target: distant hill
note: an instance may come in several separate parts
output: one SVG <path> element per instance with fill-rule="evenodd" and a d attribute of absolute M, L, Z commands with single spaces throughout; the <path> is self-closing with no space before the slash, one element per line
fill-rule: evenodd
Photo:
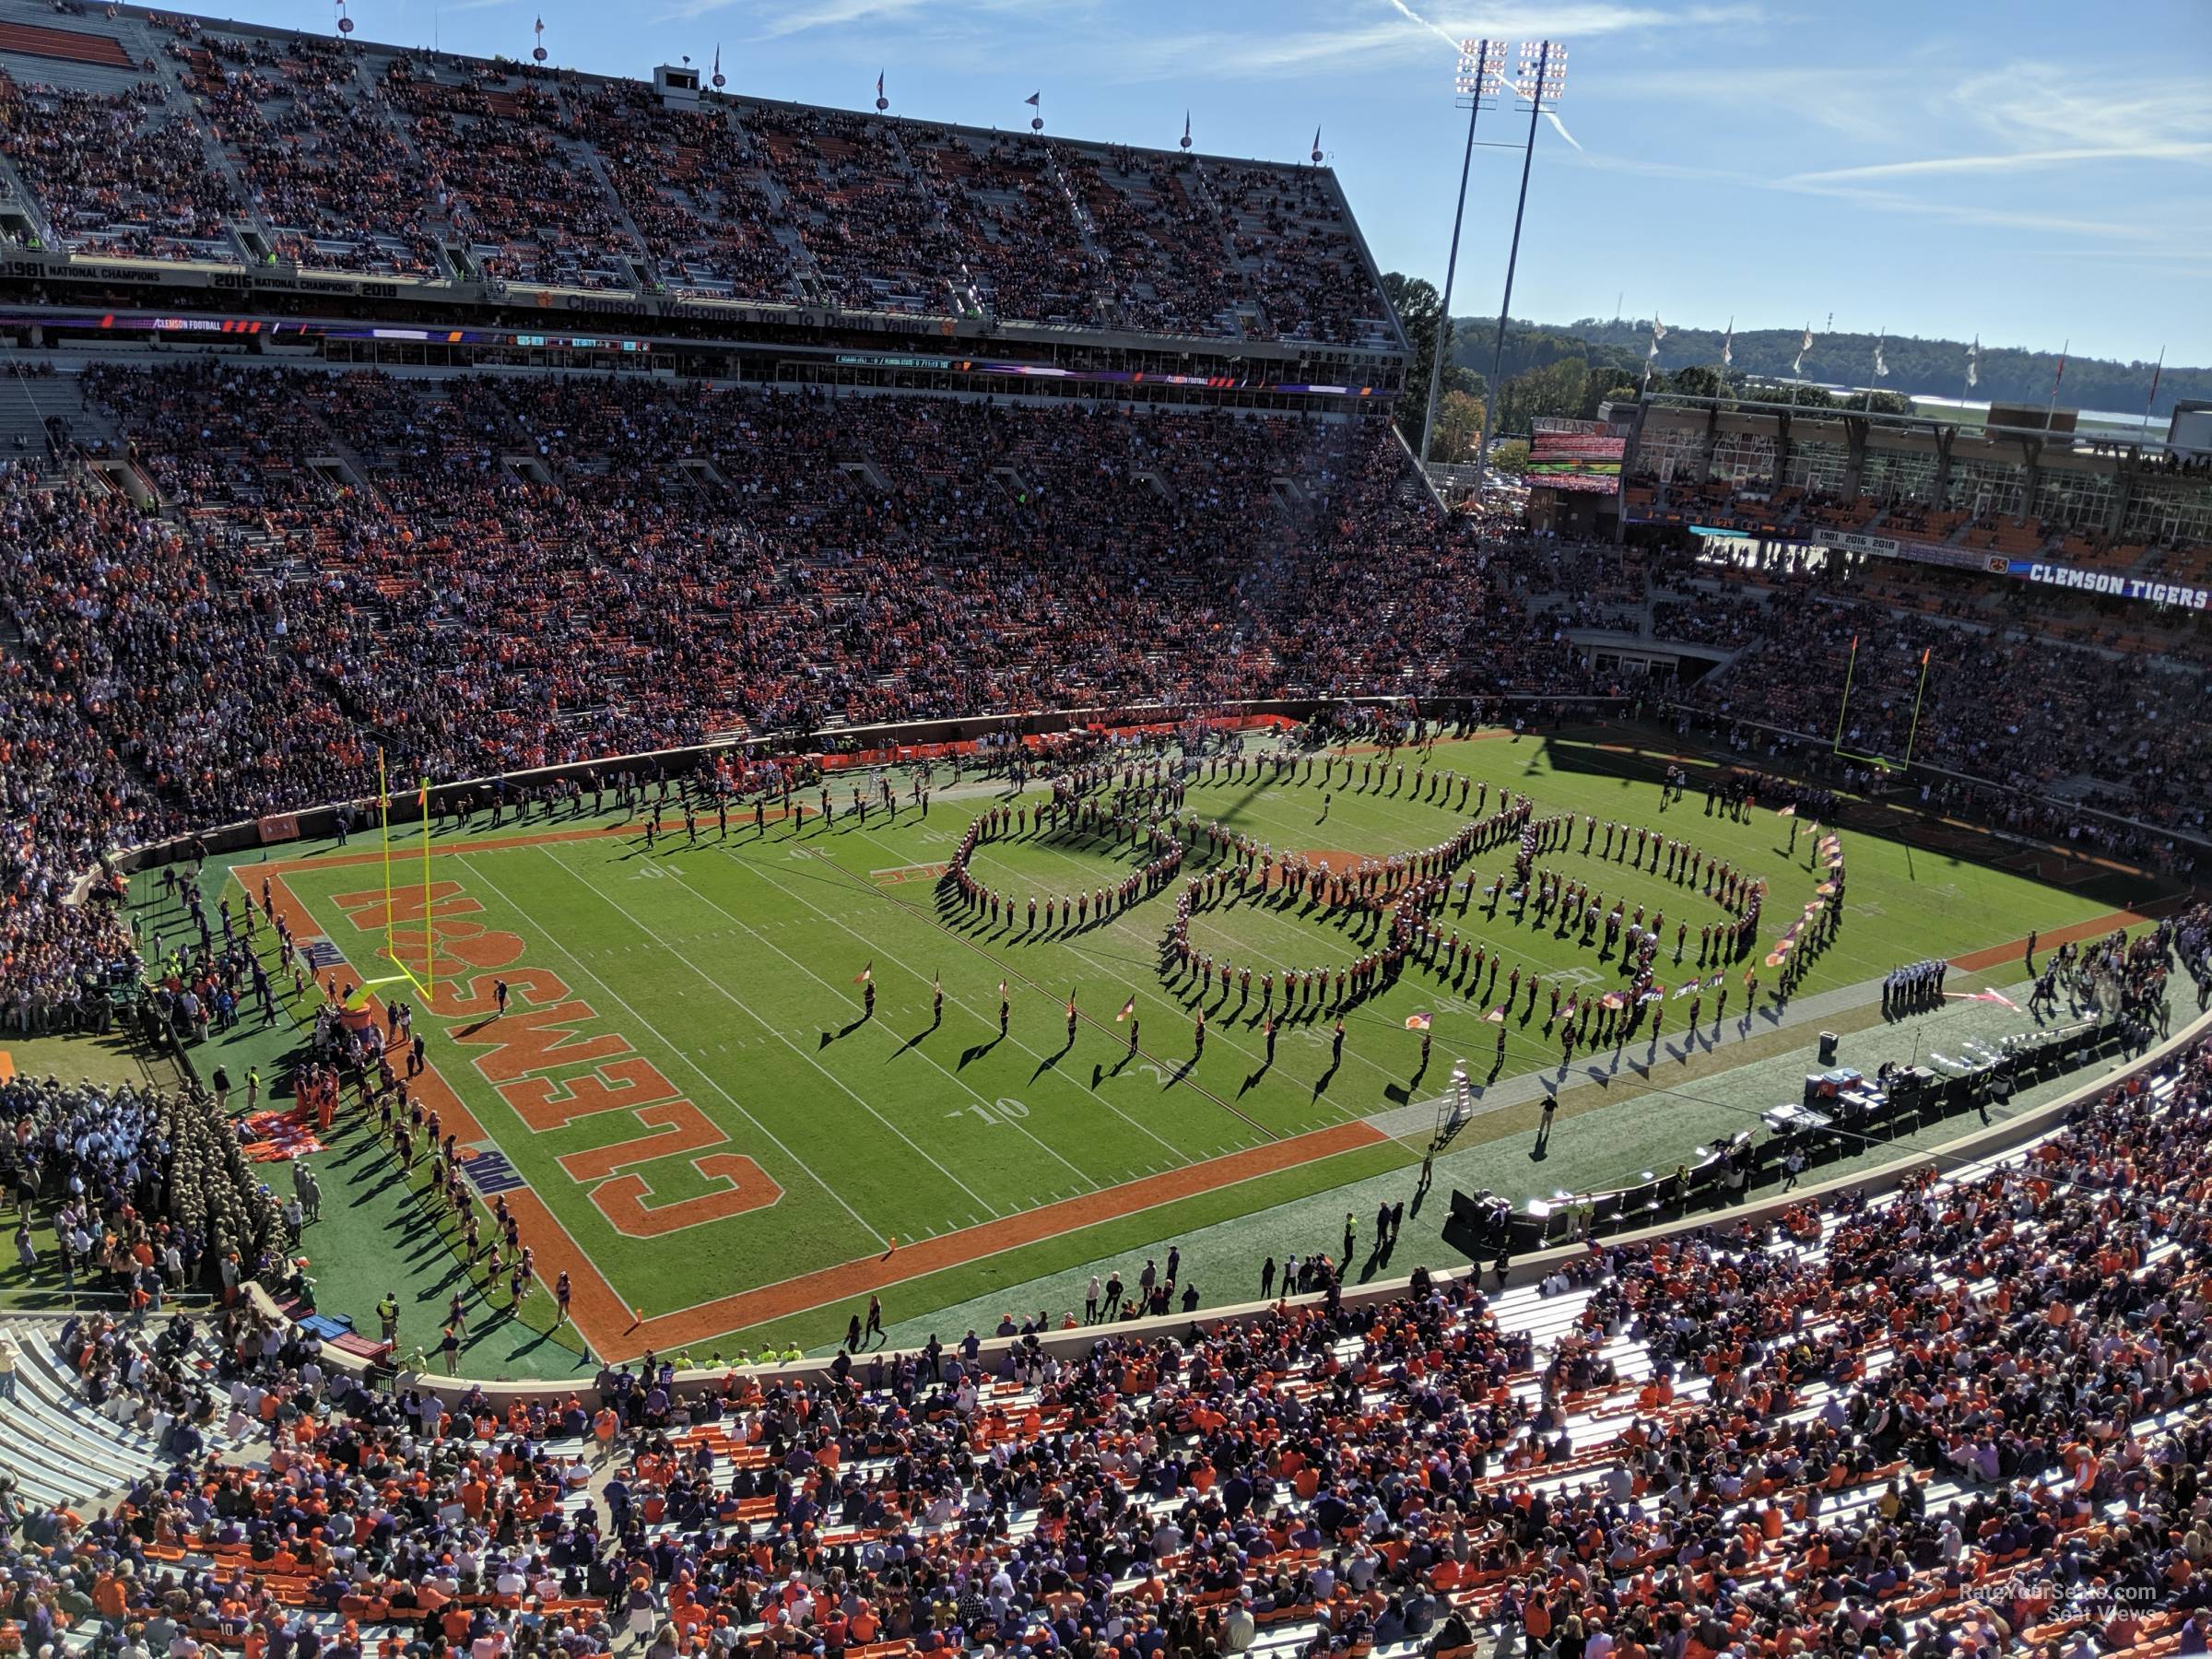
<path fill-rule="evenodd" d="M 1879 385 L 1907 396 L 1936 396 L 2041 405 L 2050 397 L 2058 355 L 1983 343 L 1978 384 L 1969 393 L 1962 388 L 1969 342 L 1891 335 L 1883 347 L 1889 375 Z M 1583 357 L 1594 381 L 1602 374 L 1632 382 L 1641 374 L 1650 336 L 1649 321 L 1583 319 L 1569 324 L 1511 323 L 1501 371 L 1505 380 L 1571 357 Z M 2133 414 L 2141 412 L 2154 365 L 2074 356 L 2069 358 L 2058 397 L 2062 406 Z M 1803 369 L 1806 378 L 1831 383 L 1867 384 L 1871 378 L 1875 335 L 1818 335 Z M 1758 378 L 1788 377 L 1800 345 L 1800 328 L 1737 330 L 1734 340 L 1732 374 Z M 1669 325 L 1656 365 L 1663 371 L 1719 365 L 1723 331 Z M 2159 380 L 2153 416 L 2163 420 L 2178 399 L 2212 399 L 2212 369 L 2167 364 Z M 1495 318 L 1455 318 L 1453 360 L 1488 377 L 1496 327 Z"/>

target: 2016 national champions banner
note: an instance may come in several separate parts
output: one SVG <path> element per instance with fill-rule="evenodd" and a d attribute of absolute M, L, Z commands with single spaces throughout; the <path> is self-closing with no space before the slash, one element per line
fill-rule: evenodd
<path fill-rule="evenodd" d="M 1759 536 L 1733 529 L 1645 515 L 1627 522 L 1677 525 L 1702 538 L 1718 538 L 1756 548 L 1761 555 L 1808 549 L 1850 552 L 1959 569 L 2133 602 L 2172 606 L 2198 611 L 2212 610 L 2212 589 L 2168 582 L 1955 547 L 1933 545 L 1852 532 L 1823 532 L 1817 537 Z"/>

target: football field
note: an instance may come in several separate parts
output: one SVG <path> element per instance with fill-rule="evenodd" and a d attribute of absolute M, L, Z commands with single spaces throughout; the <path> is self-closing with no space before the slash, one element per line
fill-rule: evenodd
<path fill-rule="evenodd" d="M 1094 1256 L 1100 1236 L 1159 1239 L 1193 1218 L 1214 1222 L 1418 1160 L 1456 1059 L 1480 1085 L 1561 1064 L 1551 995 L 1582 1004 L 1628 985 L 1620 950 L 1484 888 L 1512 868 L 1512 838 L 1474 854 L 1434 920 L 1485 953 L 1473 976 L 1422 964 L 1341 1010 L 1331 993 L 1282 1006 L 1281 971 L 1331 969 L 1382 945 L 1381 912 L 1323 906 L 1271 887 L 1199 905 L 1189 924 L 1192 949 L 1253 968 L 1252 990 L 1201 980 L 1162 957 L 1180 887 L 1214 866 L 1206 835 L 1160 889 L 1105 916 L 1030 924 L 1025 902 L 1111 888 L 1153 855 L 1139 841 L 1034 826 L 982 842 L 970 872 L 1017 902 L 1000 918 L 961 904 L 942 876 L 977 813 L 1046 798 L 974 783 L 856 821 L 837 782 L 837 820 L 701 817 L 696 841 L 672 813 L 651 848 L 637 822 L 545 818 L 432 837 L 429 910 L 438 991 L 416 1010 L 432 1069 L 415 1090 L 458 1138 L 473 1185 L 515 1207 L 546 1281 L 571 1271 L 578 1328 L 602 1356 L 727 1340 L 830 1341 L 874 1290 L 907 1315 L 974 1295 L 982 1264 L 1018 1278 Z M 1747 966 L 1771 986 L 1765 951 L 1828 875 L 1811 830 L 1759 807 L 1736 822 L 1691 795 L 1663 809 L 1657 787 L 1554 762 L 1545 746 L 1498 738 L 1437 746 L 1422 783 L 1367 755 L 1334 766 L 1193 782 L 1182 810 L 1269 848 L 1345 863 L 1434 846 L 1513 790 L 1579 824 L 1537 866 L 1665 919 L 1655 974 L 1671 990 L 1724 971 L 1698 959 L 1700 928 L 1725 917 L 1682 855 L 1672 877 L 1658 848 L 1670 839 L 1769 884 L 1758 949 L 1726 970 L 1735 1016 Z M 2111 902 L 1891 842 L 1847 834 L 1848 899 L 1839 938 L 1817 958 L 1798 994 L 1865 982 L 1917 957 L 1991 951 L 2105 916 Z M 271 889 L 340 980 L 375 977 L 386 942 L 418 971 L 425 955 L 421 853 L 397 850 L 389 916 L 380 853 L 357 834 L 350 846 L 236 864 L 240 881 Z M 1585 852 L 1582 816 L 1629 825 L 1606 858 L 1602 830 Z M 1684 1027 L 1690 1003 L 1660 1002 L 1670 1032 Z M 1427 1066 L 1413 1015 L 1430 1017 Z M 1278 975 L 1263 1016 L 1262 971 Z M 1635 858 L 1633 830 L 1657 832 Z"/>

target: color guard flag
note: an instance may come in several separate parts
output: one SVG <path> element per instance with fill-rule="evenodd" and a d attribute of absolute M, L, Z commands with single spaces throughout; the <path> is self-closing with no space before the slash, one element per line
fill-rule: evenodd
<path fill-rule="evenodd" d="M 1573 1019 L 1580 1010 L 1579 1000 L 1571 994 L 1563 1008 L 1561 1016 L 1563 1019 L 1570 1020 Z"/>
<path fill-rule="evenodd" d="M 2018 1012 L 2018 1005 L 1993 987 L 1973 993 L 1946 993 L 1947 999 L 1971 1000 L 1994 1003 Z"/>
<path fill-rule="evenodd" d="M 1483 1022 L 1504 1024 L 1506 1018 L 1506 1006 L 1501 1004 L 1491 1008 L 1481 1017 Z"/>
<path fill-rule="evenodd" d="M 1777 818 L 1793 818 L 1796 816 L 1797 809 L 1795 804 L 1792 803 L 1778 810 L 1776 814 Z"/>
<path fill-rule="evenodd" d="M 1716 989 L 1723 985 L 1724 979 L 1724 973 L 1715 972 L 1704 982 L 1706 989 Z M 1747 979 L 1749 977 L 1747 972 Z"/>
<path fill-rule="evenodd" d="M 1404 1023 L 1406 1030 L 1427 1031 L 1431 1028 L 1432 1020 L 1431 1015 L 1426 1012 L 1417 1012 L 1406 1017 Z"/>
<path fill-rule="evenodd" d="M 1135 1008 L 1135 998 L 1133 994 L 1115 1016 L 1117 1023 L 1127 1020 L 1133 1016 Z"/>
<path fill-rule="evenodd" d="M 853 981 L 855 984 L 869 982 L 872 978 L 872 958 Z"/>
<path fill-rule="evenodd" d="M 1007 982 L 1003 979 L 998 983 L 998 994 L 1002 1000 L 1007 995 Z"/>

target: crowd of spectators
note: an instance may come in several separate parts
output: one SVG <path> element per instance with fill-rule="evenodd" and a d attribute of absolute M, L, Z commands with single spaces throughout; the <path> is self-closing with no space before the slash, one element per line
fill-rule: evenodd
<path fill-rule="evenodd" d="M 180 260 L 216 258 L 230 264 L 241 258 L 226 225 L 241 208 L 227 179 L 207 166 L 199 132 L 187 113 L 171 106 L 168 89 L 153 79 L 135 80 L 125 90 L 104 92 L 19 82 L 0 69 L 0 145 L 62 247 L 90 253 Z"/>
<path fill-rule="evenodd" d="M 369 89 L 358 77 L 355 55 L 334 41 L 296 37 L 280 46 L 264 36 L 206 35 L 188 26 L 167 44 L 182 81 L 217 144 L 250 186 L 253 210 L 274 230 L 273 252 L 305 267 L 429 278 L 446 272 L 426 218 L 431 190 L 423 167 L 394 128 L 382 88 Z"/>
<path fill-rule="evenodd" d="M 457 276 L 582 288 L 641 288 L 684 296 L 1115 328 L 1169 335 L 1392 347 L 1397 334 L 1335 182 L 1317 169 L 1078 143 L 1037 134 L 986 133 L 891 116 L 726 98 L 670 102 L 649 83 L 582 76 L 539 65 L 247 30 L 175 14 L 109 12 L 107 21 L 145 69 L 123 89 L 94 91 L 0 82 L 0 135 L 62 243 L 88 252 L 241 263 L 229 224 L 258 225 L 274 257 L 315 268 L 437 280 Z M 465 265 L 444 257 L 441 241 L 465 250 Z"/>
<path fill-rule="evenodd" d="M 1687 607 L 1702 618 L 1730 618 L 1743 642 L 1731 663 L 1693 688 L 1688 700 L 1713 713 L 1811 734 L 1841 732 L 1840 746 L 1851 753 L 1900 761 L 1908 755 L 2037 797 L 2052 794 L 2192 835 L 2204 833 L 2212 763 L 2200 738 L 2212 713 L 2212 673 L 2206 665 L 2051 643 L 2025 629 L 1952 622 L 1839 594 L 1783 589 L 1762 600 L 1702 595 Z"/>
<path fill-rule="evenodd" d="M 1620 625 L 1727 648 L 1732 660 L 1683 694 L 1695 720 L 1747 759 L 1825 746 L 1856 638 L 1845 749 L 1920 759 L 1975 778 L 1922 782 L 1929 803 L 2140 856 L 2147 832 L 2080 810 L 2077 797 L 2183 832 L 2203 827 L 2206 679 L 2188 663 L 2050 642 L 1988 622 L 1892 608 L 1829 569 L 1767 569 L 1747 582 L 1638 549 L 1596 551 L 1439 512 L 1384 430 L 1296 418 L 667 384 L 652 377 L 332 374 L 194 359 L 88 368 L 80 386 L 161 507 L 149 512 L 95 477 L 0 477 L 0 607 L 23 646 L 0 661 L 13 692 L 0 716 L 10 967 L 0 1019 L 76 1021 L 70 986 L 128 957 L 107 905 L 57 916 L 53 898 L 108 844 L 364 794 L 377 747 L 399 768 L 462 778 L 752 733 L 1027 709 L 1395 692 L 1424 700 L 1616 690 L 1567 630 L 1587 621 L 1575 572 Z"/>
<path fill-rule="evenodd" d="M 1394 688 L 1416 695 L 1566 688 L 1573 666 L 1564 647 L 1527 650 L 1522 618 L 1490 594 L 1480 542 L 1420 495 L 1387 432 L 1278 419 L 699 388 L 639 380 L 347 375 L 333 380 L 203 361 L 157 371 L 100 369 L 86 376 L 86 394 L 128 438 L 136 464 L 182 515 L 187 551 L 147 584 L 147 607 L 201 624 L 203 715 L 293 666 L 282 731 L 159 711 L 164 740 L 142 745 L 173 786 L 193 744 L 267 742 L 262 754 L 219 756 L 244 807 L 295 806 L 329 795 L 332 770 L 358 762 L 360 721 L 408 760 L 448 777 L 694 741 L 712 733 L 1020 709 Z M 340 484 L 308 464 L 341 442 L 362 470 Z M 252 791 L 265 763 L 293 775 Z"/>
<path fill-rule="evenodd" d="M 1936 571 L 1916 582 L 1883 560 L 1699 558 L 1659 550 L 1535 540 L 1511 564 L 1507 580 L 1549 626 L 1616 631 L 1726 653 L 1717 666 L 1676 694 L 1693 718 L 1739 753 L 1820 759 L 1834 746 L 1851 756 L 1914 760 L 1965 776 L 1919 782 L 1926 800 L 2020 830 L 2147 857 L 2159 849 L 2161 830 L 2202 838 L 2212 771 L 2198 737 L 2212 712 L 2212 652 L 2189 630 L 2122 641 L 2099 636 L 2065 600 Z M 1864 759 L 1853 766 L 1852 788 L 1882 786 L 1878 772 Z"/>
<path fill-rule="evenodd" d="M 1417 1276 L 1396 1299 L 1355 1308 L 1337 1288 L 1246 1322 L 926 1347 L 840 1359 L 824 1373 L 766 1369 L 680 1379 L 666 1357 L 604 1369 L 591 1387 L 499 1406 L 474 1385 L 442 1399 L 404 1374 L 391 1392 L 364 1390 L 304 1333 L 231 1304 L 203 1322 L 74 1319 L 57 1343 L 86 1411 L 157 1436 L 156 1468 L 93 1518 L 0 1495 L 18 1592 L 9 1611 L 26 1646 L 87 1622 L 124 1655 L 207 1645 L 354 1656 L 420 1642 L 427 1653 L 750 1653 L 1461 1654 L 1481 1636 L 1505 1653 L 1718 1656 L 1885 1651 L 1921 1656 L 2202 1653 L 2212 1608 L 2204 1583 L 2212 1377 L 2199 1342 L 2212 1262 L 2212 1051 L 2200 1047 L 2109 1087 L 2041 1140 L 1993 1165 L 1924 1171 L 1883 1202 L 1836 1190 L 1774 1217 L 1588 1250 L 1529 1288 Z"/>

